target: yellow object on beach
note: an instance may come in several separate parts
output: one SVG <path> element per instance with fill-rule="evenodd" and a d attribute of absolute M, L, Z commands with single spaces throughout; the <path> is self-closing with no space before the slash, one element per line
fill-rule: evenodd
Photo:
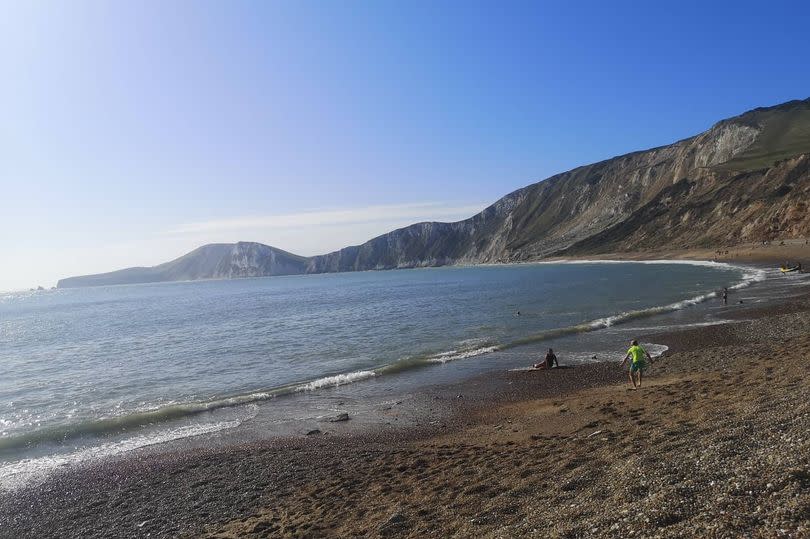
<path fill-rule="evenodd" d="M 646 353 L 642 347 L 638 345 L 634 345 L 629 348 L 627 353 L 632 356 L 632 363 L 639 363 L 644 361 L 645 352 Z"/>

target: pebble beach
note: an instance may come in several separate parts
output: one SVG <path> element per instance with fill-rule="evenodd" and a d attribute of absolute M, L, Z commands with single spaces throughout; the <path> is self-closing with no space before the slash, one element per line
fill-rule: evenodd
<path fill-rule="evenodd" d="M 805 292 L 761 306 L 741 306 L 729 315 L 733 322 L 647 336 L 670 347 L 651 367 L 640 390 L 630 391 L 625 372 L 616 361 L 543 371 L 500 372 L 433 389 L 419 399 L 424 421 L 409 421 L 407 427 L 335 429 L 329 424 L 309 435 L 139 452 L 58 472 L 42 483 L 0 496 L 0 534 L 4 537 L 709 537 L 808 537 L 810 528 L 810 296 Z M 386 412 L 393 417 L 420 412 L 394 406 Z"/>

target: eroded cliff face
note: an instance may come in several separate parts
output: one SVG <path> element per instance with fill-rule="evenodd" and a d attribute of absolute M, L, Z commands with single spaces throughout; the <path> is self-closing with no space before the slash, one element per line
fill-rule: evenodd
<path fill-rule="evenodd" d="M 515 221 L 520 225 L 514 228 L 504 254 L 510 258 L 538 258 L 554 254 L 629 219 L 634 213 L 658 197 L 661 192 L 685 178 L 698 176 L 705 179 L 704 171 L 719 163 L 723 163 L 745 150 L 756 138 L 759 132 L 758 128 L 734 123 L 726 123 L 717 125 L 702 135 L 667 146 L 643 152 L 639 152 L 580 168 L 553 178 L 554 182 L 536 184 L 521 206 L 516 209 Z"/>
<path fill-rule="evenodd" d="M 582 254 L 732 245 L 737 243 L 790 238 L 810 237 L 810 217 L 807 210 L 810 199 L 810 154 L 803 154 L 764 170 L 735 172 L 712 169 L 701 169 L 660 192 L 650 201 L 637 209 L 624 220 L 596 234 L 583 239 L 556 254 L 577 256 Z"/>
<path fill-rule="evenodd" d="M 111 273 L 62 280 L 59 287 L 210 278 L 224 278 L 384 269 L 528 260 L 557 255 L 577 255 L 629 251 L 721 246 L 742 242 L 810 236 L 810 99 L 755 110 L 718 123 L 700 135 L 666 146 L 632 153 L 575 169 L 510 193 L 473 217 L 456 223 L 422 222 L 376 237 L 361 245 L 348 247 L 325 255 L 305 258 L 258 243 L 216 244 L 206 245 L 176 260 L 150 268 L 132 268 Z"/>
<path fill-rule="evenodd" d="M 408 226 L 377 237 L 361 245 L 348 247 L 328 254 L 312 257 L 307 268 L 308 273 L 422 267 L 462 263 L 473 263 L 495 260 L 503 251 L 506 239 L 504 232 L 512 228 L 513 212 L 525 197 L 528 187 L 511 193 L 471 218 L 456 223 L 424 222 Z"/>
<path fill-rule="evenodd" d="M 240 242 L 235 244 L 207 244 L 177 259 L 157 266 L 132 268 L 106 273 L 68 278 L 59 281 L 57 287 L 61 288 L 194 280 L 207 279 L 224 279 L 299 274 L 305 273 L 308 258 L 298 256 L 276 248 L 253 242 Z"/>
<path fill-rule="evenodd" d="M 210 278 L 238 278 L 296 274 L 303 273 L 308 261 L 308 259 L 260 243 L 250 242 L 240 242 L 232 245 L 230 252 L 225 255 L 216 266 Z"/>
<path fill-rule="evenodd" d="M 748 172 L 732 165 L 759 144 L 761 138 L 774 139 L 776 130 L 789 128 L 810 118 L 810 100 L 754 111 L 718 123 L 705 133 L 667 146 L 636 152 L 569 171 L 511 193 L 477 215 L 458 223 L 420 223 L 377 237 L 364 244 L 311 259 L 307 272 L 400 268 L 452 264 L 527 260 L 562 254 L 579 254 L 640 249 L 701 246 L 732 242 L 800 236 L 807 233 L 806 196 L 807 169 L 805 152 L 810 153 L 810 137 L 792 137 L 793 157 Z"/>

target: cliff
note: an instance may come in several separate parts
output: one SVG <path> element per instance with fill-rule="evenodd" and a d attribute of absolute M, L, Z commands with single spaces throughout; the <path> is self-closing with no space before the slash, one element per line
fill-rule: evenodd
<path fill-rule="evenodd" d="M 250 242 L 241 242 L 234 244 L 211 244 L 203 246 L 175 260 L 153 267 L 137 267 L 106 273 L 62 279 L 57 284 L 58 288 L 128 284 L 208 279 L 223 279 L 298 274 L 304 273 L 308 259 L 263 244 Z"/>
<path fill-rule="evenodd" d="M 421 267 L 453 264 L 519 261 L 557 256 L 731 245 L 739 242 L 810 237 L 810 99 L 753 110 L 717 123 L 704 133 L 666 146 L 635 152 L 564 172 L 506 195 L 477 215 L 455 223 L 426 222 L 414 224 L 328 254 L 305 258 L 260 244 L 208 245 L 165 265 L 62 280 L 59 287 L 187 279 L 249 277 L 254 276 Z"/>
<path fill-rule="evenodd" d="M 810 153 L 810 99 L 755 110 L 717 123 L 704 133 L 667 146 L 631 153 L 562 173 L 509 194 L 470 219 L 454 223 L 420 223 L 387 233 L 363 244 L 313 258 L 308 267 L 309 272 L 362 270 L 537 259 L 555 255 L 584 254 L 706 246 L 779 238 L 810 236 L 808 157 Z"/>

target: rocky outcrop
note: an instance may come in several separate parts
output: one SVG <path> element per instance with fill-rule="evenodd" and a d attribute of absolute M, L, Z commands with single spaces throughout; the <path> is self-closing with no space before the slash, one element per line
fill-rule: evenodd
<path fill-rule="evenodd" d="M 209 278 L 224 278 L 402 268 L 541 259 L 550 256 L 729 245 L 738 242 L 810 236 L 810 99 L 756 110 L 719 122 L 702 134 L 666 146 L 624 155 L 571 170 L 510 193 L 473 217 L 456 223 L 422 222 L 381 235 L 361 245 L 306 259 L 262 244 L 208 245 L 172 262 L 152 268 L 133 268 L 114 273 L 62 280 L 60 286 Z"/>
<path fill-rule="evenodd" d="M 136 267 L 107 273 L 62 279 L 56 286 L 60 288 L 111 285 L 208 279 L 224 279 L 299 274 L 304 273 L 308 259 L 263 244 L 250 242 L 240 242 L 235 244 L 211 244 L 203 246 L 175 260 L 153 267 Z"/>

